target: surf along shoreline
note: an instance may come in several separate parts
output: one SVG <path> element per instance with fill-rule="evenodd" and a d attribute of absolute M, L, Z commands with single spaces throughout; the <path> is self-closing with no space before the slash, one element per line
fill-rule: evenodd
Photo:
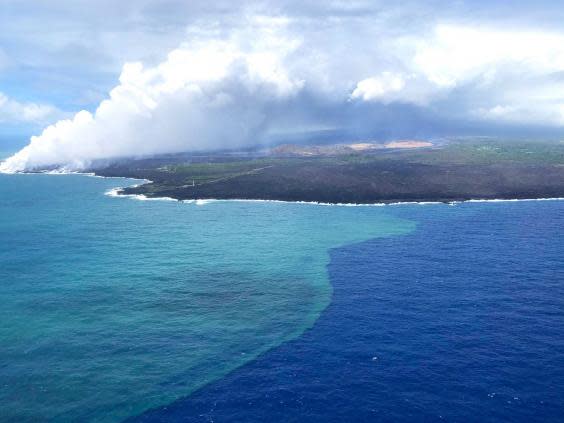
<path fill-rule="evenodd" d="M 281 146 L 263 151 L 200 153 L 123 160 L 84 170 L 84 174 L 101 177 L 121 177 L 139 181 L 133 185 L 120 187 L 110 191 L 107 195 L 128 197 L 143 200 L 177 200 L 189 203 L 219 201 L 273 201 L 306 204 L 350 206 L 443 203 L 450 204 L 468 201 L 499 201 L 551 199 L 564 199 L 564 143 L 532 142 L 472 141 L 450 141 L 445 144 L 426 143 L 420 148 L 364 148 L 365 144 L 318 146 Z M 74 173 L 70 170 L 61 169 L 43 173 L 57 174 Z"/>
<path fill-rule="evenodd" d="M 354 207 L 377 207 L 411 205 L 446 205 L 453 206 L 464 203 L 528 202 L 539 201 L 564 201 L 564 196 L 535 197 L 519 196 L 503 196 L 492 198 L 473 197 L 452 199 L 430 198 L 412 201 L 399 199 L 395 200 L 387 200 L 363 203 L 345 202 L 290 200 L 262 198 L 224 198 L 218 197 L 186 198 L 170 196 L 150 195 L 143 193 L 131 193 L 131 191 L 155 183 L 148 179 L 142 179 L 129 176 L 107 176 L 96 171 L 87 172 L 61 171 L 44 171 L 42 172 L 17 172 L 18 175 L 40 175 L 55 176 L 78 175 L 89 177 L 105 179 L 117 179 L 130 180 L 135 183 L 128 185 L 120 185 L 105 191 L 104 195 L 116 198 L 126 198 L 141 201 L 166 201 L 200 205 L 224 202 L 249 202 L 264 203 L 262 202 L 297 204 L 323 206 Z"/>
<path fill-rule="evenodd" d="M 323 206 L 356 207 L 378 207 L 391 206 L 414 205 L 447 205 L 452 206 L 464 203 L 487 203 L 510 202 L 555 201 L 564 201 L 564 197 L 549 197 L 527 198 L 504 197 L 496 198 L 468 198 L 453 200 L 441 200 L 431 199 L 419 201 L 385 201 L 369 203 L 341 203 L 312 201 L 290 200 L 266 199 L 242 198 L 202 198 L 186 199 L 163 196 L 149 196 L 145 194 L 131 194 L 126 191 L 129 189 L 141 187 L 154 182 L 148 180 L 143 180 L 132 185 L 116 187 L 106 191 L 104 194 L 110 197 L 134 199 L 140 201 L 170 201 L 188 204 L 204 205 L 209 203 L 230 202 L 249 202 L 264 203 L 262 202 L 297 204 Z M 100 178 L 117 179 L 132 179 L 128 177 L 114 176 L 109 177 L 98 175 L 94 173 L 76 173 L 87 176 Z"/>
<path fill-rule="evenodd" d="M 144 183 L 122 189 L 119 194 L 143 196 L 149 198 L 169 198 L 179 200 L 246 200 L 278 201 L 334 205 L 361 205 L 411 203 L 448 203 L 472 200 L 528 200 L 546 198 L 564 198 L 564 144 L 509 144 L 489 145 L 459 143 L 435 148 L 345 153 L 330 155 L 295 155 L 238 156 L 214 155 L 144 159 L 121 162 L 93 171 L 99 176 L 121 176 L 143 180 Z"/>

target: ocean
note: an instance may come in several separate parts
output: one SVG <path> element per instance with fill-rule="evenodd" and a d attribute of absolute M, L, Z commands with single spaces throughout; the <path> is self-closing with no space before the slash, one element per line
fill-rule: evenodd
<path fill-rule="evenodd" d="M 134 180 L 97 178 L 80 175 L 0 175 L 0 422 L 225 421 L 252 422 L 405 421 L 560 421 L 564 413 L 564 306 L 564 201 L 549 201 L 348 207 L 268 202 L 212 202 L 140 201 L 103 195 L 116 187 L 133 184 Z"/>

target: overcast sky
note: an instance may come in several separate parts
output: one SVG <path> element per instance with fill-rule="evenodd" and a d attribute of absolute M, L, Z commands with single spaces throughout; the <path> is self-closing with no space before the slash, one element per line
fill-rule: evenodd
<path fill-rule="evenodd" d="M 402 2 L 378 1 L 260 1 L 256 2 L 163 0 L 0 0 L 0 134 L 37 135 L 35 146 L 19 157 L 17 167 L 41 166 L 58 161 L 79 164 L 101 158 L 206 148 L 236 147 L 296 133 L 334 131 L 356 139 L 482 134 L 562 134 L 564 123 L 564 1 L 406 1 Z"/>

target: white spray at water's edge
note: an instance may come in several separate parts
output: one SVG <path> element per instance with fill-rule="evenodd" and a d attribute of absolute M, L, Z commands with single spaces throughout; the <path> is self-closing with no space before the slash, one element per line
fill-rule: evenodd
<path fill-rule="evenodd" d="M 112 188 L 104 192 L 104 195 L 111 197 L 118 198 L 132 199 L 142 201 L 160 201 L 177 202 L 187 204 L 204 205 L 214 203 L 230 202 L 239 203 L 272 203 L 295 204 L 321 206 L 342 207 L 374 207 L 397 206 L 420 206 L 435 205 L 454 206 L 469 203 L 498 203 L 531 202 L 564 201 L 564 197 L 531 198 L 517 199 L 472 199 L 460 201 L 441 202 L 433 201 L 412 201 L 385 203 L 334 203 L 310 201 L 295 201 L 264 199 L 217 199 L 213 198 L 203 199 L 194 199 L 180 200 L 170 197 L 148 197 L 143 194 L 122 194 L 125 187 L 121 186 Z M 134 179 L 117 176 L 101 176 L 94 173 L 74 172 L 65 172 L 49 171 L 51 172 L 29 173 L 21 173 L 22 176 L 25 175 L 31 176 L 36 175 L 57 176 L 76 175 L 105 179 L 127 179 L 138 182 L 132 185 L 128 185 L 127 188 L 133 188 L 153 182 L 147 179 Z"/>
<path fill-rule="evenodd" d="M 116 187 L 105 192 L 105 195 L 112 197 L 119 197 L 133 199 L 143 201 L 174 201 L 189 204 L 203 205 L 213 203 L 230 202 L 267 203 L 297 204 L 323 206 L 350 207 L 374 207 L 397 206 L 416 205 L 420 206 L 433 205 L 441 205 L 454 206 L 467 203 L 493 203 L 516 202 L 553 201 L 564 201 L 564 197 L 537 198 L 523 199 L 474 199 L 459 201 L 442 202 L 432 201 L 412 201 L 385 203 L 334 203 L 310 201 L 295 201 L 262 199 L 214 199 L 216 198 L 179 200 L 171 197 L 148 197 L 142 194 L 122 194 L 124 187 Z M 147 179 L 142 182 L 128 187 L 137 187 L 146 183 L 151 183 Z"/>

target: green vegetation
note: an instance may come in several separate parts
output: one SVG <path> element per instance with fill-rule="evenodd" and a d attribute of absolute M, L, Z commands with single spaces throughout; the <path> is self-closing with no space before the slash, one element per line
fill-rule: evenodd
<path fill-rule="evenodd" d="M 272 160 L 255 160 L 257 161 L 248 162 L 204 163 L 169 165 L 161 168 L 163 172 L 176 174 L 182 176 L 185 183 L 190 184 L 194 183 L 199 185 L 203 184 L 216 182 L 227 179 L 245 175 L 250 173 L 259 171 L 264 168 L 272 165 Z"/>
<path fill-rule="evenodd" d="M 425 163 L 450 163 L 473 164 L 493 164 L 503 162 L 511 162 L 533 164 L 564 164 L 564 143 L 549 142 L 501 141 L 490 141 L 486 143 L 482 141 L 461 141 L 449 144 L 443 148 L 425 152 L 418 151 L 405 152 L 405 158 Z"/>
<path fill-rule="evenodd" d="M 152 159 L 111 166 L 96 173 L 108 176 L 126 176 L 149 179 L 154 182 L 138 187 L 125 189 L 125 193 L 172 197 L 179 199 L 217 198 L 252 199 L 272 199 L 294 201 L 305 201 L 365 203 L 405 201 L 450 201 L 477 198 L 519 198 L 564 197 L 564 143 L 487 141 L 481 140 L 463 140 L 439 147 L 401 150 L 383 150 L 319 156 L 279 156 L 272 154 L 255 157 L 222 157 L 214 154 L 206 158 L 198 157 L 198 162 L 191 162 L 190 157 L 164 159 Z"/>

